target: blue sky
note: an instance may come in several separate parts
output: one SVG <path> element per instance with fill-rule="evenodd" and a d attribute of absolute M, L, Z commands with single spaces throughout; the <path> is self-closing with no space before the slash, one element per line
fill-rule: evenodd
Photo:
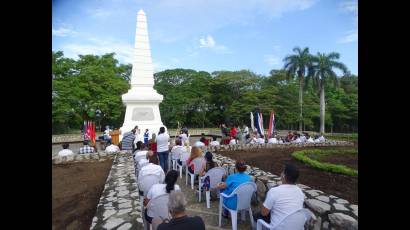
<path fill-rule="evenodd" d="M 211 72 L 219 70 L 235 70 L 248 69 L 258 74 L 267 75 L 271 69 L 283 68 L 283 58 L 290 53 L 295 46 L 309 47 L 311 53 L 324 52 L 340 52 L 341 60 L 353 74 L 358 74 L 358 35 L 357 0 L 243 0 L 54 0 L 52 10 L 52 51 L 62 50 L 67 57 L 75 58 L 80 54 L 101 54 L 114 52 L 121 63 L 132 63 L 132 53 L 134 44 L 136 24 L 136 15 L 139 9 L 143 9 L 147 15 L 148 27 L 152 55 L 155 71 L 173 68 L 187 68 Z"/>

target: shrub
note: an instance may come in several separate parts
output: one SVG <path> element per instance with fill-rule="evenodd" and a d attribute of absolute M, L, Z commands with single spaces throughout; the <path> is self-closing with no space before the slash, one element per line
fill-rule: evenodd
<path fill-rule="evenodd" d="M 311 158 L 310 159 L 309 155 L 318 155 L 318 159 L 322 156 L 333 154 L 357 154 L 357 150 L 304 150 L 300 151 L 293 152 L 291 156 L 298 160 L 315 168 L 326 171 L 348 175 L 353 176 L 358 176 L 358 170 L 353 169 L 348 167 L 344 165 L 340 165 L 322 162 L 319 161 Z"/>

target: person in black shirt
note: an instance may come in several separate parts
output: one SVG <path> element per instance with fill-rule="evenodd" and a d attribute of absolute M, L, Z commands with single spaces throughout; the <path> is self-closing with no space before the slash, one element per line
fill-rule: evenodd
<path fill-rule="evenodd" d="M 158 226 L 157 230 L 194 230 L 192 229 L 199 230 L 205 230 L 205 225 L 201 217 L 197 216 L 192 217 L 188 217 L 185 211 L 185 207 L 187 203 L 186 199 L 182 191 L 172 191 L 169 196 L 168 208 L 171 214 L 172 218 L 169 222 L 163 222 Z"/>

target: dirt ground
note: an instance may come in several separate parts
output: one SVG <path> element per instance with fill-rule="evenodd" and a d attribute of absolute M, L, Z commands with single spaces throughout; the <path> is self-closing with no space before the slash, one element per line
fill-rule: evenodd
<path fill-rule="evenodd" d="M 323 162 L 335 164 L 339 164 L 344 165 L 357 170 L 358 168 L 358 155 L 346 154 L 336 154 L 332 155 L 326 156 L 320 158 L 320 162 Z"/>
<path fill-rule="evenodd" d="M 290 163 L 295 165 L 300 171 L 300 175 L 297 183 L 300 183 L 324 192 L 347 200 L 351 203 L 356 204 L 358 203 L 358 178 L 329 172 L 325 172 L 311 167 L 291 157 L 291 153 L 297 150 L 301 150 L 303 148 L 286 148 L 282 149 L 264 149 L 229 151 L 221 151 L 220 154 L 227 156 L 233 159 L 243 159 L 248 164 L 266 171 L 268 171 L 279 176 L 284 167 L 285 163 Z M 346 161 L 347 162 L 356 160 L 355 163 L 352 162 L 348 164 L 350 166 L 355 165 L 357 169 L 357 156 L 355 159 L 351 158 L 347 160 L 335 159 L 329 157 L 325 161 L 334 163 Z M 315 147 L 318 149 L 342 149 L 347 147 Z"/>
<path fill-rule="evenodd" d="M 106 179 L 108 176 L 112 163 L 112 159 L 107 159 L 106 161 L 100 162 L 96 161 L 73 163 L 54 165 L 52 167 L 52 229 L 58 230 L 61 229 L 89 229 L 91 225 L 99 200 L 100 196 L 103 191 Z"/>

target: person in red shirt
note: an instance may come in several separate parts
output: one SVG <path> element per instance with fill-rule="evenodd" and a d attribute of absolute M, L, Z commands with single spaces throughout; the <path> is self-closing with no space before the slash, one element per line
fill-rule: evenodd
<path fill-rule="evenodd" d="M 149 150 L 153 151 L 155 155 L 157 152 L 157 146 L 156 139 L 156 135 L 154 132 L 152 135 L 152 139 L 149 140 L 148 145 Z"/>
<path fill-rule="evenodd" d="M 231 138 L 236 138 L 237 137 L 237 133 L 238 133 L 236 128 L 235 125 L 233 125 L 230 131 L 230 134 Z"/>

